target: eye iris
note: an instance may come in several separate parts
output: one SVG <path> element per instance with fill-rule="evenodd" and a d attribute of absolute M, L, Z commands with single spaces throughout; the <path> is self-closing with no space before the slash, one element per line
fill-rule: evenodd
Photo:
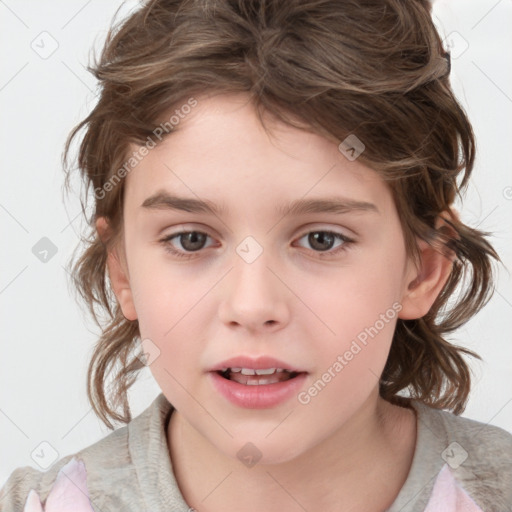
<path fill-rule="evenodd" d="M 206 239 L 206 235 L 202 233 L 196 232 L 189 232 L 180 235 L 180 242 L 185 249 L 189 251 L 194 251 L 202 248 L 204 244 Z M 189 240 L 192 243 L 189 246 Z"/>
<path fill-rule="evenodd" d="M 325 232 L 313 232 L 308 235 L 308 240 L 312 247 L 321 251 L 324 251 L 332 248 L 334 242 L 334 238 L 333 234 Z M 326 239 L 328 247 L 325 247 L 325 245 L 321 245 L 326 243 Z"/>

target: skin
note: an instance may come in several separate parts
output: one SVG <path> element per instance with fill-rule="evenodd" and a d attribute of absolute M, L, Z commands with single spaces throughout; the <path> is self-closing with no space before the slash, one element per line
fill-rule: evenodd
<path fill-rule="evenodd" d="M 380 511 L 391 505 L 407 477 L 416 444 L 416 418 L 413 410 L 391 405 L 378 395 L 378 380 L 387 359 L 397 318 L 419 318 L 428 311 L 449 275 L 450 261 L 420 242 L 422 260 L 418 266 L 407 255 L 399 219 L 391 193 L 377 173 L 357 160 L 349 161 L 331 140 L 268 120 L 273 134 L 265 132 L 245 95 L 198 97 L 198 106 L 179 124 L 179 129 L 148 154 L 126 178 L 123 244 L 108 255 L 109 276 L 126 319 L 138 319 L 142 339 L 148 339 L 160 352 L 149 368 L 165 396 L 176 408 L 168 425 L 167 438 L 174 471 L 185 501 L 199 512 L 234 511 Z M 237 408 L 212 387 L 206 370 L 234 355 L 270 355 L 310 372 L 302 390 L 306 390 L 325 373 L 364 328 L 372 325 L 395 303 L 402 309 L 307 405 L 294 398 L 276 407 L 256 410 Z M 334 193 L 345 198 L 373 203 L 378 211 L 356 211 L 284 216 L 275 212 L 275 207 L 293 200 L 332 197 Z M 142 209 L 143 201 L 163 188 L 177 195 L 208 200 L 228 208 L 223 215 Z M 208 234 L 202 248 L 194 254 L 186 240 L 177 237 L 166 244 L 193 257 L 186 259 L 169 254 L 160 240 L 183 229 Z M 318 250 L 305 235 L 327 229 L 355 240 L 348 245 L 336 239 L 327 251 Z M 250 265 L 236 253 L 236 247 L 249 235 L 264 249 L 261 255 Z M 236 455 L 247 442 L 255 444 L 262 458 L 250 469 Z M 105 238 L 109 233 L 106 219 L 98 219 L 98 233 Z"/>

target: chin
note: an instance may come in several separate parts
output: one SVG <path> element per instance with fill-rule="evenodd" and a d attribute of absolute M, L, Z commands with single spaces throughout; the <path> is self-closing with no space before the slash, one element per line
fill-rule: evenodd
<path fill-rule="evenodd" d="M 306 448 L 303 443 L 294 441 L 301 436 L 294 437 L 288 436 L 284 439 L 277 436 L 273 439 L 265 439 L 266 433 L 262 435 L 256 436 L 247 435 L 242 438 L 238 437 L 229 441 L 229 447 L 219 447 L 219 449 L 226 448 L 225 454 L 231 458 L 239 460 L 248 467 L 252 467 L 252 465 L 273 465 L 284 464 L 292 461 L 298 457 L 304 454 Z"/>

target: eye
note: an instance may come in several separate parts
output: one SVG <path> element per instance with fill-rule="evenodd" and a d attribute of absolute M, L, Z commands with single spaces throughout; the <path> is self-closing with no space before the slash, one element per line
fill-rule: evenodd
<path fill-rule="evenodd" d="M 349 245 L 355 242 L 354 240 L 341 233 L 325 230 L 318 230 L 316 231 L 311 231 L 301 236 L 298 240 L 305 238 L 315 252 L 319 252 L 328 253 L 329 256 L 338 254 L 340 252 L 346 250 Z M 340 244 L 333 251 L 332 249 L 336 240 L 339 240 Z"/>
<path fill-rule="evenodd" d="M 205 246 L 206 240 L 211 237 L 204 232 L 196 231 L 181 231 L 181 232 L 170 234 L 158 241 L 164 245 L 165 251 L 180 258 L 191 258 L 195 256 L 194 253 L 200 252 Z M 301 236 L 298 240 L 305 238 L 311 246 L 313 251 L 327 254 L 329 256 L 336 255 L 342 251 L 346 250 L 349 245 L 356 241 L 343 234 L 327 230 L 317 230 L 308 232 Z M 176 239 L 180 246 L 181 244 L 181 248 L 176 248 L 172 242 Z M 334 244 L 337 239 L 341 243 L 333 250 Z"/>
<path fill-rule="evenodd" d="M 194 256 L 193 252 L 197 252 L 204 248 L 204 244 L 207 238 L 211 238 L 207 234 L 199 231 L 183 231 L 168 235 L 159 241 L 164 245 L 165 250 L 175 256 L 183 258 L 189 258 Z M 172 243 L 171 243 L 175 238 L 181 246 L 183 250 L 175 249 Z"/>

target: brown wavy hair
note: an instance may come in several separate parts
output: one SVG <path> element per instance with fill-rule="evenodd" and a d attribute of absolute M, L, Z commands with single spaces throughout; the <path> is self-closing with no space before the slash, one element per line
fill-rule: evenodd
<path fill-rule="evenodd" d="M 87 396 L 96 414 L 112 430 L 110 419 L 126 423 L 132 420 L 126 392 L 135 381 L 137 372 L 145 366 L 134 353 L 140 336 L 138 322 L 125 319 L 110 286 L 106 264 L 108 252 L 122 240 L 124 179 L 118 179 L 134 145 L 141 147 L 153 139 L 163 114 L 201 94 L 248 93 L 263 123 L 262 112 L 271 112 L 275 118 L 291 126 L 306 129 L 339 143 L 353 133 L 366 145 L 360 161 L 380 173 L 392 190 L 403 228 L 408 254 L 418 257 L 417 236 L 442 251 L 447 248 L 457 255 L 450 277 L 427 315 L 417 320 L 398 320 L 389 356 L 380 381 L 380 396 L 393 403 L 405 404 L 404 393 L 432 407 L 446 409 L 458 414 L 464 411 L 472 379 L 463 354 L 482 359 L 472 351 L 448 342 L 447 335 L 468 321 L 489 300 L 493 287 L 493 259 L 500 260 L 483 233 L 462 223 L 456 215 L 445 220 L 448 227 L 434 228 L 440 213 L 448 211 L 467 184 L 475 159 L 475 138 L 470 121 L 454 95 L 449 82 L 450 60 L 432 20 L 429 2 L 416 0 L 156 0 L 143 2 L 139 8 L 118 22 L 114 18 L 99 59 L 87 68 L 100 81 L 97 106 L 69 134 L 62 157 L 68 190 L 71 173 L 69 157 L 71 143 L 84 128 L 76 160 L 85 192 L 80 200 L 90 233 L 81 240 L 79 259 L 70 262 L 73 283 L 102 332 L 95 346 L 87 374 Z M 96 218 L 106 216 L 114 236 L 102 242 L 95 228 Z M 93 191 L 92 214 L 87 218 L 86 205 Z M 111 387 L 106 393 L 107 379 L 113 373 Z"/>

